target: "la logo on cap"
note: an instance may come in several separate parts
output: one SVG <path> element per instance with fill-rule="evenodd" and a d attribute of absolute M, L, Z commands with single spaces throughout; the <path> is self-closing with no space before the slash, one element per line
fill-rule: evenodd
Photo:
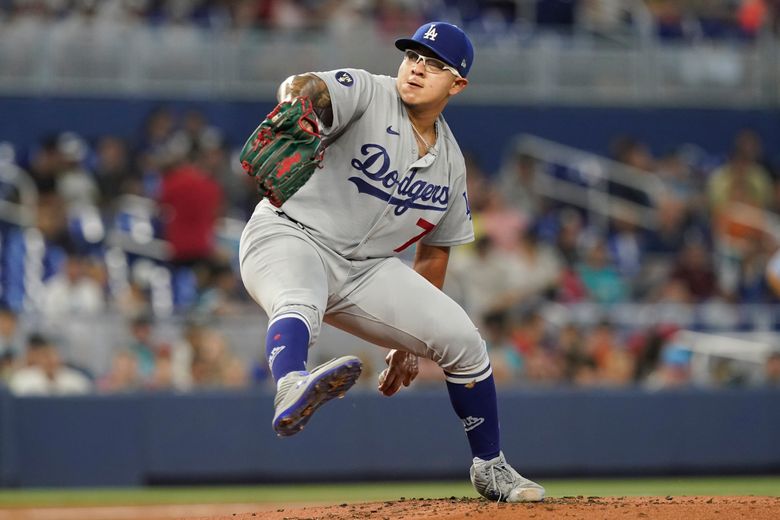
<path fill-rule="evenodd" d="M 435 29 L 435 24 L 432 24 L 428 29 L 424 35 L 423 37 L 424 39 L 428 39 L 432 41 L 435 41 L 438 35 Z"/>

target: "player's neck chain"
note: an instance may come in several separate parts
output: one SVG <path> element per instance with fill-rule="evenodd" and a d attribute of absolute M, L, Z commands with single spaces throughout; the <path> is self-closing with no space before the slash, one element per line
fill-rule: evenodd
<path fill-rule="evenodd" d="M 431 146 L 416 127 L 414 123 L 413 123 L 410 118 L 410 122 L 414 132 L 417 138 L 419 138 L 423 145 L 425 146 L 426 152 L 431 148 Z M 438 132 L 435 123 L 434 125 L 434 130 L 437 137 Z"/>

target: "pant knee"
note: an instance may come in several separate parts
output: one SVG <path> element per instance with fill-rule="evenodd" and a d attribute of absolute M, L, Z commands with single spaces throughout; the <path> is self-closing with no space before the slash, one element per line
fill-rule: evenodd
<path fill-rule="evenodd" d="M 492 373 L 485 342 L 480 335 L 476 327 L 472 325 L 472 327 L 464 327 L 458 330 L 454 330 L 436 346 L 432 357 L 444 371 L 447 381 L 452 383 L 467 384 L 481 381 L 489 377 Z"/>
<path fill-rule="evenodd" d="M 297 318 L 303 321 L 306 325 L 309 332 L 309 346 L 313 345 L 318 338 L 321 329 L 322 317 L 322 312 L 315 307 L 306 305 L 293 304 L 291 305 L 285 305 L 273 310 L 272 316 L 269 316 L 269 326 L 274 322 L 280 319 L 290 317 Z"/>

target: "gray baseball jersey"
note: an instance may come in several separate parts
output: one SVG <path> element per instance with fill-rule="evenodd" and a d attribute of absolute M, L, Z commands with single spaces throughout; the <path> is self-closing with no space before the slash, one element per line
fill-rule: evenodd
<path fill-rule="evenodd" d="M 459 148 L 443 117 L 438 118 L 436 144 L 421 159 L 409 117 L 397 91 L 394 78 L 370 74 L 364 70 L 346 69 L 337 71 L 315 73 L 328 85 L 334 114 L 332 126 L 323 130 L 323 140 L 326 146 L 323 167 L 281 208 L 288 216 L 304 225 L 314 237 L 348 259 L 380 258 L 400 253 L 420 240 L 429 245 L 451 246 L 471 242 L 474 236 L 466 191 L 465 164 Z"/>

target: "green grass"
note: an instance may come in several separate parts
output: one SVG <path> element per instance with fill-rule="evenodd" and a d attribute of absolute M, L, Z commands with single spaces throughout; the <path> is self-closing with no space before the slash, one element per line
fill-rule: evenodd
<path fill-rule="evenodd" d="M 0 490 L 0 507 L 19 506 L 82 506 L 208 503 L 248 503 L 271 502 L 279 503 L 326 502 L 330 503 L 368 501 L 395 500 L 401 497 L 420 498 L 477 496 L 466 480 L 457 482 L 341 484 L 311 484 L 289 485 L 110 489 L 112 488 L 63 490 L 40 489 Z M 575 496 L 615 496 L 748 495 L 780 496 L 780 477 L 708 477 L 702 478 L 621 479 L 542 479 L 550 497 Z"/>

